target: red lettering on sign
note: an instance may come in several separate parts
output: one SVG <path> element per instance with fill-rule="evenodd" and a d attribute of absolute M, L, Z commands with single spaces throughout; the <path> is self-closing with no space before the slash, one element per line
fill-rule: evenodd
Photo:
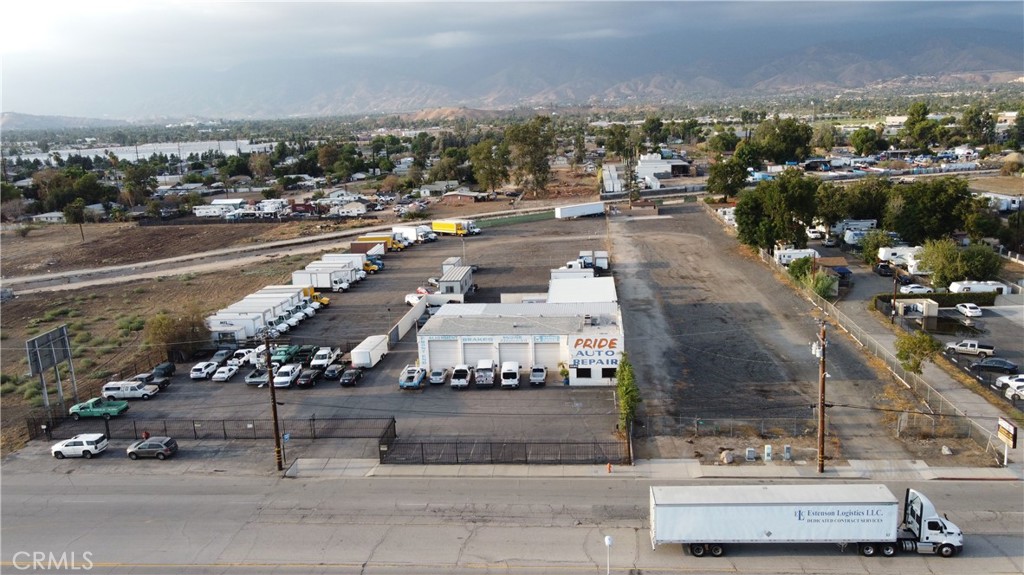
<path fill-rule="evenodd" d="M 577 338 L 574 343 L 573 347 L 585 349 L 617 349 L 617 338 Z"/>

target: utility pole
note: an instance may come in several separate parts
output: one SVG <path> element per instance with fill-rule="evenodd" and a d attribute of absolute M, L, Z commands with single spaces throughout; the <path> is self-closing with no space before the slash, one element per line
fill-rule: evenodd
<path fill-rule="evenodd" d="M 820 332 L 818 337 L 817 348 L 819 360 L 819 383 L 818 416 L 817 445 L 818 452 L 817 459 L 817 473 L 824 473 L 825 422 L 825 406 L 826 352 L 827 343 L 826 336 L 826 324 L 823 319 L 820 323 Z"/>
<path fill-rule="evenodd" d="M 270 389 L 274 437 L 275 441 L 275 458 L 278 471 L 283 471 L 283 462 L 282 447 L 276 398 L 276 389 L 273 382 L 274 374 L 273 366 L 271 360 L 272 355 L 270 343 L 271 341 L 268 333 L 264 332 L 265 361 L 267 368 L 268 385 Z"/>
<path fill-rule="evenodd" d="M 893 292 L 891 302 L 891 307 L 890 314 L 891 324 L 894 324 L 896 315 L 896 306 L 897 290 L 899 274 L 899 270 L 893 265 Z"/>

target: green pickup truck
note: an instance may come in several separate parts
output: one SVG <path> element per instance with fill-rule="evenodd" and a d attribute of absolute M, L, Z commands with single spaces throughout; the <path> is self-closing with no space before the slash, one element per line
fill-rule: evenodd
<path fill-rule="evenodd" d="M 84 402 L 73 405 L 68 412 L 74 420 L 78 420 L 83 417 L 101 417 L 105 419 L 109 419 L 113 416 L 120 415 L 129 409 L 128 401 L 107 400 L 101 397 L 97 397 Z"/>
<path fill-rule="evenodd" d="M 300 346 L 296 345 L 289 346 L 282 346 L 275 349 L 271 357 L 271 362 L 280 365 L 284 365 L 291 362 L 295 356 L 300 350 Z"/>

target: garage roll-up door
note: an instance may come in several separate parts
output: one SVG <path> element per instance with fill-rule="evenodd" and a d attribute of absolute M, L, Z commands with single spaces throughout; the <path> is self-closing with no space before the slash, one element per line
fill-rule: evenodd
<path fill-rule="evenodd" d="M 499 347 L 499 363 L 509 361 L 515 361 L 519 363 L 521 367 L 528 368 L 532 359 L 530 355 L 530 345 L 527 343 L 501 343 Z"/>
<path fill-rule="evenodd" d="M 423 366 L 431 369 L 440 368 L 450 368 L 459 363 L 459 342 L 456 340 L 430 340 L 428 343 L 428 350 L 429 366 Z"/>
<path fill-rule="evenodd" d="M 475 367 L 478 361 L 482 359 L 495 359 L 494 354 L 494 343 L 466 343 L 462 345 L 465 359 L 465 364 Z"/>
<path fill-rule="evenodd" d="M 558 365 L 561 360 L 561 351 L 562 347 L 560 343 L 536 343 L 534 348 L 535 364 L 547 367 L 549 371 L 556 370 Z"/>

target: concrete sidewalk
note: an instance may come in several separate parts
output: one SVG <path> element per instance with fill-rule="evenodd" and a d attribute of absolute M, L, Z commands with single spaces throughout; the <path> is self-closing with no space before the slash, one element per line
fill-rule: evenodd
<path fill-rule="evenodd" d="M 705 465 L 693 459 L 665 460 L 642 460 L 631 466 L 615 466 L 587 465 L 382 465 L 375 459 L 301 458 L 291 463 L 284 475 L 291 478 L 426 477 L 497 478 L 602 478 L 649 480 L 679 480 L 745 478 L 786 479 L 859 479 L 915 481 L 938 480 L 976 480 L 1021 481 L 1024 477 L 1024 467 L 1015 464 L 1005 468 L 951 467 L 931 467 L 921 461 L 876 461 L 854 460 L 843 466 L 826 466 L 824 473 L 818 475 L 815 462 L 770 462 L 761 464 Z"/>

